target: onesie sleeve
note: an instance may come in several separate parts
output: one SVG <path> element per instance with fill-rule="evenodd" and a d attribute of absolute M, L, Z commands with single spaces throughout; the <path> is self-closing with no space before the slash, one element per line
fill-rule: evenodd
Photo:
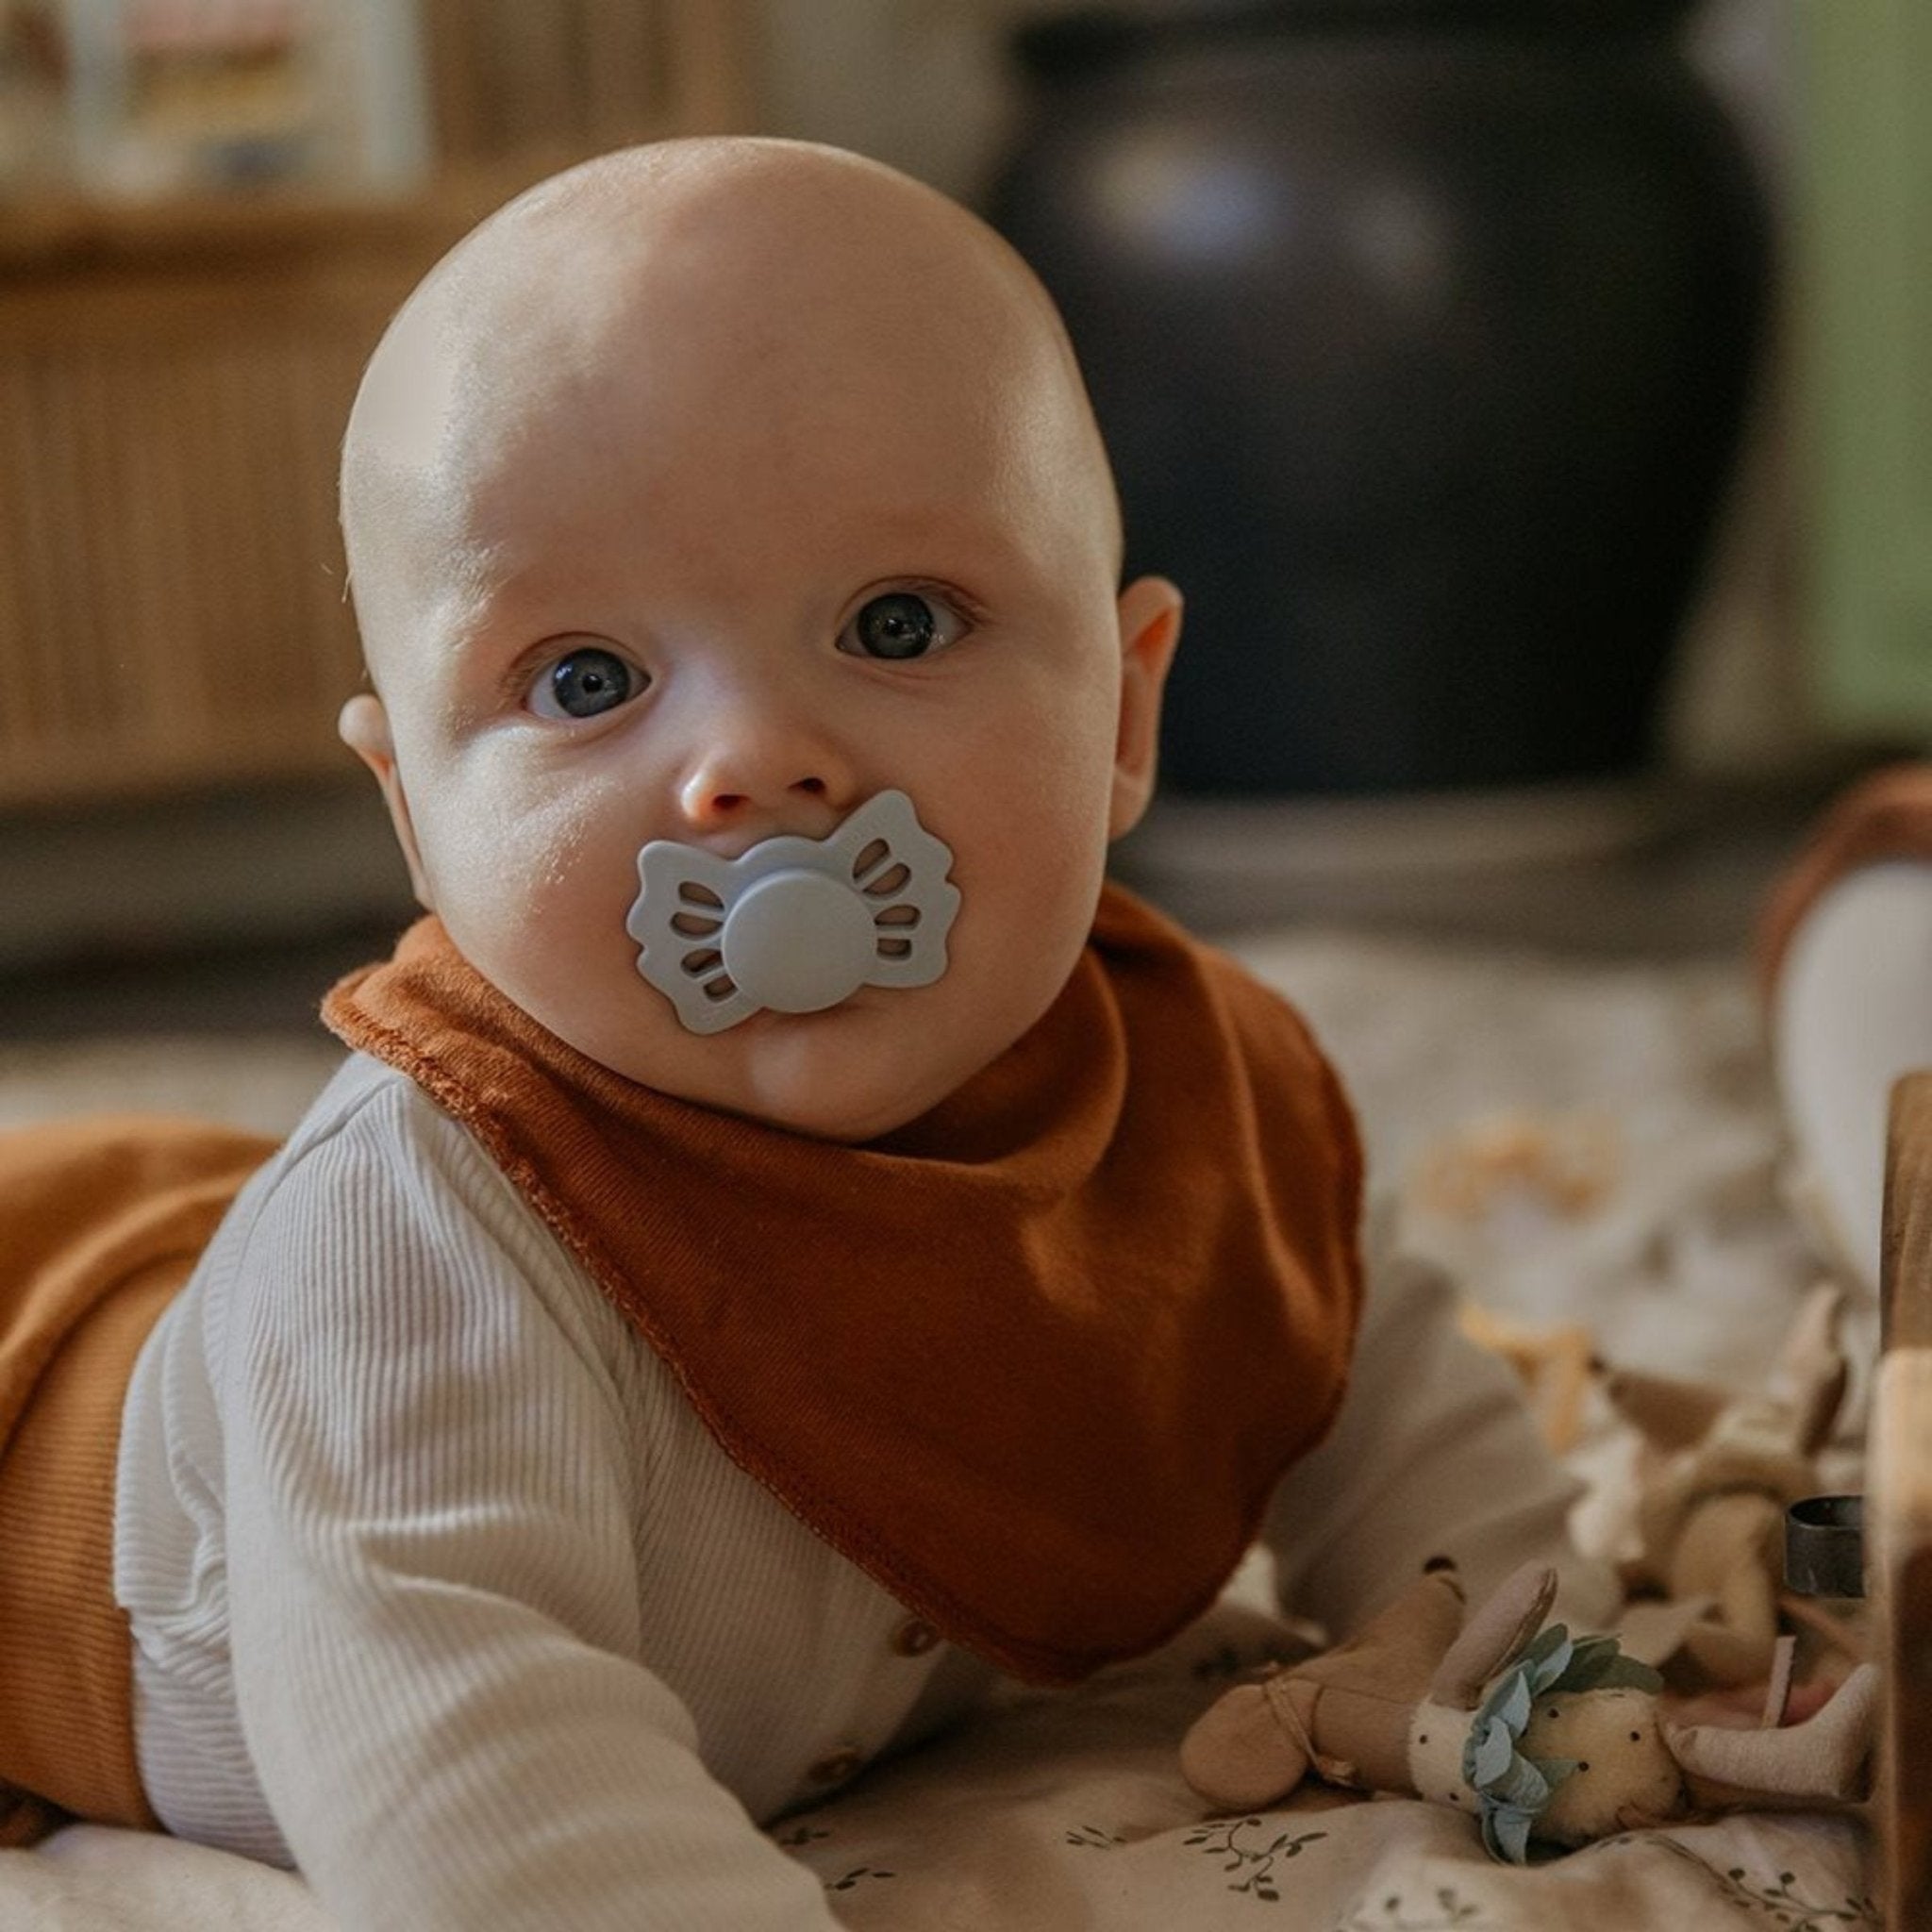
<path fill-rule="evenodd" d="M 1383 1228 L 1372 1225 L 1363 1322 L 1347 1392 L 1334 1428 L 1319 1448 L 1291 1468 L 1274 1497 L 1263 1534 L 1275 1557 L 1283 1607 L 1343 1637 L 1403 1590 L 1432 1556 L 1455 1559 L 1474 1606 L 1524 1561 L 1548 1561 L 1562 1580 L 1557 1611 L 1580 1629 L 1604 1629 L 1615 1616 L 1621 1597 L 1610 1571 L 1577 1555 L 1567 1532 L 1567 1519 L 1582 1487 L 1558 1463 L 1536 1429 L 1513 1371 L 1460 1333 L 1453 1284 L 1438 1268 L 1391 1251 Z"/>
<path fill-rule="evenodd" d="M 243 1733 L 265 1794 L 296 1863 L 344 1929 L 407 1926 L 413 1932 L 619 1931 L 814 1932 L 836 1925 L 816 1878 L 777 1849 L 700 1760 L 695 1725 L 681 1701 L 637 1659 L 641 1607 L 632 1510 L 647 1476 L 597 1351 L 530 1285 L 541 1231 L 512 1210 L 499 1178 L 460 1133 L 418 1139 L 378 1130 L 372 1104 L 303 1153 L 263 1202 L 250 1232 L 223 1378 L 233 1674 Z"/>

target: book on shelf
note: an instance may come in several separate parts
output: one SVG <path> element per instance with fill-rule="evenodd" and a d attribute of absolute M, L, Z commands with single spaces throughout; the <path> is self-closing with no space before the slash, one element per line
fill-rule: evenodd
<path fill-rule="evenodd" d="M 427 175 L 431 149 L 420 23 L 414 0 L 0 0 L 0 192 L 26 192 L 54 187 L 102 199 L 141 199 L 285 190 L 355 193 L 407 191 Z"/>

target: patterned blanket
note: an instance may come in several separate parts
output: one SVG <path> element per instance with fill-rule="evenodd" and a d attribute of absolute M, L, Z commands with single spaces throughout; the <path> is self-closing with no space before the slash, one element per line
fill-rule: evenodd
<path fill-rule="evenodd" d="M 1727 962 L 1621 967 L 1314 932 L 1258 936 L 1238 949 L 1307 1009 L 1352 1084 L 1371 1148 L 1372 1184 L 1395 1207 L 1407 1242 L 1454 1270 L 1472 1298 L 1507 1323 L 1571 1333 L 1615 1361 L 1737 1378 L 1760 1373 L 1821 1262 L 1782 1194 L 1777 1112 L 1744 972 Z M 1464 1816 L 1416 1802 L 1304 1790 L 1289 1807 L 1210 1820 L 1177 1774 L 1174 1745 L 1191 1718 L 1260 1653 L 1267 1631 L 1254 1610 L 1234 1603 L 1169 1650 L 1066 1695 L 1019 1695 L 962 1731 L 775 1827 L 774 1837 L 822 1877 L 837 1914 L 848 1925 L 973 1932 L 1617 1932 L 1877 1926 L 1865 1829 L 1856 1819 L 1757 1815 L 1624 1836 L 1527 1869 L 1491 1864 Z M 0 1924 L 92 1932 L 327 1932 L 299 1879 L 189 1845 L 78 1826 L 32 1852 L 0 1852 Z M 321 1043 L 116 1042 L 0 1050 L 0 1123 L 143 1103 L 271 1128 L 288 1124 L 334 1061 Z M 1602 1485 L 1578 1526 L 1600 1548 L 1615 1547 L 1618 1441 L 1583 1394 L 1569 1405 L 1578 1466 Z M 1850 1341 L 1857 1356 L 1874 1346 L 1876 1320 L 1861 1307 Z"/>

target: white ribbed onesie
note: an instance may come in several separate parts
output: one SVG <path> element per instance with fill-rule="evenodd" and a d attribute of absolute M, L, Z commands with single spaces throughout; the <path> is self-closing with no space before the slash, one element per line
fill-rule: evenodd
<path fill-rule="evenodd" d="M 244 1193 L 141 1357 L 126 1404 L 118 1494 L 116 1589 L 134 1624 L 140 1763 L 155 1810 L 177 1835 L 300 1867 L 347 1932 L 763 1932 L 835 1925 L 818 1883 L 757 1826 L 971 1707 L 992 1674 L 931 1634 L 741 1472 L 710 1440 L 667 1371 L 538 1221 L 469 1135 L 397 1072 L 357 1055 Z M 1439 1549 L 1457 1557 L 1477 1591 L 1528 1556 L 1559 1556 L 1571 1488 L 1540 1447 L 1507 1372 L 1457 1336 L 1446 1289 L 1424 1270 L 1377 1268 L 1355 1377 L 1337 1432 L 1285 1482 L 1268 1526 L 1291 1607 L 1344 1631 Z"/>

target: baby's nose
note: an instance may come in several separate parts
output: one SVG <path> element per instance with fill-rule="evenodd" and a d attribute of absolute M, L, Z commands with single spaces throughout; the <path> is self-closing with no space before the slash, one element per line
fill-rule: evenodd
<path fill-rule="evenodd" d="M 688 769 L 678 789 L 682 815 L 695 831 L 714 830 L 769 816 L 795 815 L 801 803 L 810 801 L 842 813 L 853 804 L 851 768 L 841 753 L 822 735 L 790 720 L 770 715 L 753 717 L 740 713 L 715 733 Z M 786 829 L 813 830 L 790 822 Z"/>
<path fill-rule="evenodd" d="M 829 789 L 824 778 L 809 773 L 782 785 L 767 786 L 747 780 L 726 781 L 700 772 L 687 781 L 680 799 L 684 815 L 695 828 L 709 829 L 724 826 L 761 809 L 769 809 L 787 799 L 826 797 Z"/>

